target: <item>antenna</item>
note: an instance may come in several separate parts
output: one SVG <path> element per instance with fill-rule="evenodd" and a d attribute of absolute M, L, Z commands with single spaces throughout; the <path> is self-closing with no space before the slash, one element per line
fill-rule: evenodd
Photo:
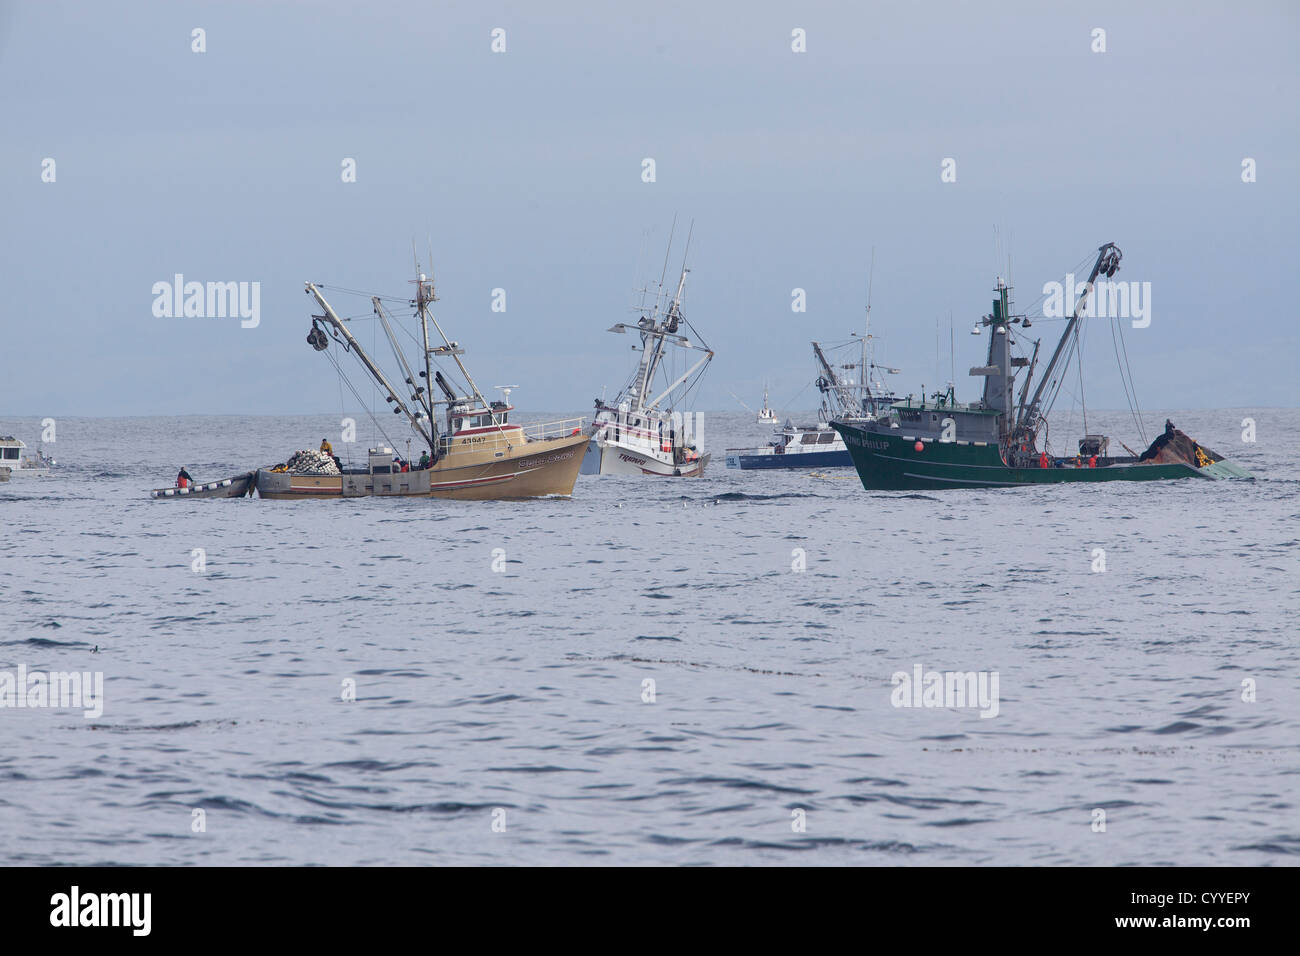
<path fill-rule="evenodd" d="M 950 382 L 950 386 L 955 385 L 955 343 L 952 311 L 950 309 Z"/>
<path fill-rule="evenodd" d="M 1012 278 L 1012 247 L 1013 233 L 1009 233 L 1007 243 L 1007 284 L 1009 288 L 1014 288 L 1014 284 Z"/>
<path fill-rule="evenodd" d="M 661 278 L 659 283 L 659 287 L 661 294 L 666 275 L 666 271 L 671 251 L 673 240 L 675 233 L 676 214 L 675 213 L 672 225 L 670 229 L 670 236 L 668 245 L 666 249 L 664 264 L 661 273 Z"/>
<path fill-rule="evenodd" d="M 870 333 L 869 328 L 873 286 L 874 282 L 874 269 L 875 249 L 873 245 L 872 250 L 869 276 L 868 297 L 866 307 L 866 314 L 867 326 L 866 331 L 869 336 Z"/>
<path fill-rule="evenodd" d="M 941 356 L 940 345 L 940 317 L 936 316 L 936 378 L 941 378 L 940 369 Z"/>
<path fill-rule="evenodd" d="M 506 405 L 509 405 L 510 394 L 512 390 L 516 389 L 521 386 L 515 385 L 499 385 L 493 387 L 503 392 L 503 400 Z"/>

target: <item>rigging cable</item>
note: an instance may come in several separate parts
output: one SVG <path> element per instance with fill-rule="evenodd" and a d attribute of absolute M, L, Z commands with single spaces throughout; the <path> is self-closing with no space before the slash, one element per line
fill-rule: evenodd
<path fill-rule="evenodd" d="M 366 404 L 351 381 L 341 367 L 338 361 L 330 350 L 326 350 L 325 354 L 335 368 L 341 384 L 346 383 L 362 410 L 367 412 L 379 432 L 390 446 L 394 444 L 370 409 L 366 409 Z"/>
<path fill-rule="evenodd" d="M 1123 363 L 1124 367 L 1121 371 L 1121 378 L 1123 379 L 1125 368 L 1127 371 L 1128 379 L 1132 387 L 1132 396 L 1129 409 L 1133 412 L 1138 429 L 1139 435 L 1144 443 L 1148 442 L 1139 404 L 1136 389 L 1128 359 L 1126 345 L 1123 334 L 1123 327 L 1119 320 L 1113 320 L 1118 327 L 1119 332 L 1118 339 L 1123 352 Z"/>
<path fill-rule="evenodd" d="M 1076 367 L 1079 384 L 1079 402 L 1081 410 L 1084 435 L 1088 433 L 1086 402 L 1084 391 L 1084 384 L 1082 372 L 1083 347 L 1081 330 L 1082 322 L 1075 325 L 1075 339 L 1077 356 Z"/>

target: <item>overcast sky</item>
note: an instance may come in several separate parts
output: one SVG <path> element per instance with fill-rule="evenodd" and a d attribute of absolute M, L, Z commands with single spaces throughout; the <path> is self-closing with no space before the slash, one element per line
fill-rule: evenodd
<path fill-rule="evenodd" d="M 1151 283 L 1151 326 L 1126 332 L 1142 404 L 1153 407 L 1298 405 L 1296 311 L 1300 6 L 1293 2 L 879 3 L 746 2 L 260 3 L 0 3 L 0 187 L 5 415 L 335 412 L 340 390 L 330 365 L 304 342 L 312 309 L 303 280 L 407 295 L 412 241 L 432 247 L 442 323 L 465 348 L 479 385 L 517 384 L 521 410 L 578 411 L 631 373 L 630 339 L 603 331 L 626 318 L 636 282 L 657 279 L 671 221 L 695 221 L 685 313 L 716 353 L 698 407 L 737 408 L 729 389 L 756 405 L 766 378 L 779 408 L 813 378 L 809 339 L 840 341 L 862 325 L 872 248 L 876 257 L 872 315 L 882 360 L 904 370 L 892 383 L 904 393 L 949 377 L 949 313 L 956 331 L 958 397 L 977 398 L 980 383 L 965 376 L 985 341 L 968 335 L 1007 260 L 1021 307 L 1107 240 L 1124 250 L 1122 279 Z M 260 326 L 242 329 L 238 319 L 155 317 L 153 283 L 185 280 L 260 282 Z M 1087 349 L 1090 402 L 1122 407 L 1109 331 Z M 807 312 L 791 312 L 792 289 L 806 289 Z M 940 182 L 943 159 L 955 159 L 956 182 Z M 506 52 L 491 52 L 493 28 L 505 29 Z M 506 290 L 506 312 L 491 311 L 494 288 Z M 791 50 L 794 29 L 806 30 L 806 53 Z M 341 181 L 344 159 L 356 160 L 356 182 Z M 642 182 L 643 159 L 655 160 L 655 183 Z M 1242 182 L 1244 159 L 1254 159 L 1257 182 Z M 202 28 L 207 52 L 192 52 L 194 29 Z M 368 312 L 366 300 L 348 300 L 340 311 Z M 1093 52 L 1095 28 L 1105 29 L 1105 52 Z M 1053 343 L 1059 323 L 1035 326 Z"/>

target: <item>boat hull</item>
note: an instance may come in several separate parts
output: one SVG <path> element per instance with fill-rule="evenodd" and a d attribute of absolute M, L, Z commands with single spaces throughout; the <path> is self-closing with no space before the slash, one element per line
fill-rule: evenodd
<path fill-rule="evenodd" d="M 154 489 L 149 493 L 154 500 L 185 500 L 197 498 L 237 498 L 247 495 L 251 496 L 257 473 L 251 471 L 234 477 L 207 483 L 197 483 L 187 488 L 172 488 Z"/>
<path fill-rule="evenodd" d="M 593 438 L 590 442 L 585 455 L 581 473 L 596 475 L 647 475 L 665 477 L 701 477 L 710 459 L 710 454 L 702 454 L 695 461 L 678 465 L 612 442 L 601 442 Z"/>
<path fill-rule="evenodd" d="M 760 469 L 782 469 L 789 470 L 811 468 L 850 467 L 854 464 L 847 449 L 830 451 L 783 454 L 760 454 L 728 453 L 726 457 L 726 467 L 743 470 Z"/>
<path fill-rule="evenodd" d="M 455 452 L 431 468 L 391 474 L 300 475 L 263 469 L 258 472 L 258 492 L 261 497 L 278 500 L 381 496 L 388 497 L 433 497 L 466 500 L 492 500 L 571 495 L 588 437 L 580 435 L 530 442 L 483 456 Z"/>
<path fill-rule="evenodd" d="M 1185 463 L 1124 463 L 1092 468 L 1009 468 L 995 444 L 968 442 L 945 442 L 921 438 L 922 451 L 916 451 L 917 437 L 900 434 L 898 430 L 876 431 L 837 422 L 835 427 L 843 437 L 864 489 L 912 491 L 951 488 L 981 488 L 1116 481 L 1151 481 L 1190 478 L 1215 479 L 1251 477 L 1247 472 L 1225 461 L 1201 469 Z"/>

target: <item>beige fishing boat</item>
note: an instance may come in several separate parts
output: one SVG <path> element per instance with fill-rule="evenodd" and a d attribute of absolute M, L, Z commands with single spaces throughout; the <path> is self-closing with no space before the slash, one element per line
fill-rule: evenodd
<path fill-rule="evenodd" d="M 581 418 L 523 425 L 510 421 L 509 393 L 515 386 L 501 387 L 505 400 L 488 402 L 462 362 L 463 349 L 448 339 L 428 307 L 436 299 L 433 282 L 422 273 L 417 277 L 417 297 L 412 301 L 423 337 L 424 367 L 414 372 L 401 347 L 380 296 L 371 297 L 375 314 L 392 346 L 406 388 L 397 388 L 367 353 L 314 283 L 305 284 L 325 313 L 313 316 L 313 327 L 306 340 L 318 351 L 327 352 L 331 338 L 358 361 L 384 394 L 394 413 L 404 415 L 416 437 L 427 449 L 420 462 L 401 461 L 387 444 L 370 448 L 366 466 L 337 469 L 330 474 L 295 472 L 283 466 L 258 470 L 257 485 L 259 496 L 274 500 L 377 496 L 426 496 L 472 500 L 525 498 L 571 494 L 590 438 Z M 451 359 L 460 376 L 434 368 L 434 363 Z M 443 340 L 442 346 L 430 347 L 430 326 Z M 435 383 L 443 397 L 435 400 L 429 388 Z M 463 379 L 464 387 L 453 387 L 454 378 Z M 329 355 L 342 376 L 338 360 Z"/>
<path fill-rule="evenodd" d="M 339 475 L 308 475 L 265 469 L 258 471 L 257 490 L 263 498 L 280 499 L 378 496 L 428 496 L 468 500 L 521 498 L 571 495 L 589 438 L 578 420 L 523 427 L 504 422 L 508 408 L 494 413 L 503 422 L 488 433 L 481 429 L 466 429 L 450 437 L 443 457 L 429 467 L 401 471 L 389 446 L 370 448 L 368 468 L 346 469 Z M 546 434 L 554 428 L 569 429 L 568 434 Z"/>

